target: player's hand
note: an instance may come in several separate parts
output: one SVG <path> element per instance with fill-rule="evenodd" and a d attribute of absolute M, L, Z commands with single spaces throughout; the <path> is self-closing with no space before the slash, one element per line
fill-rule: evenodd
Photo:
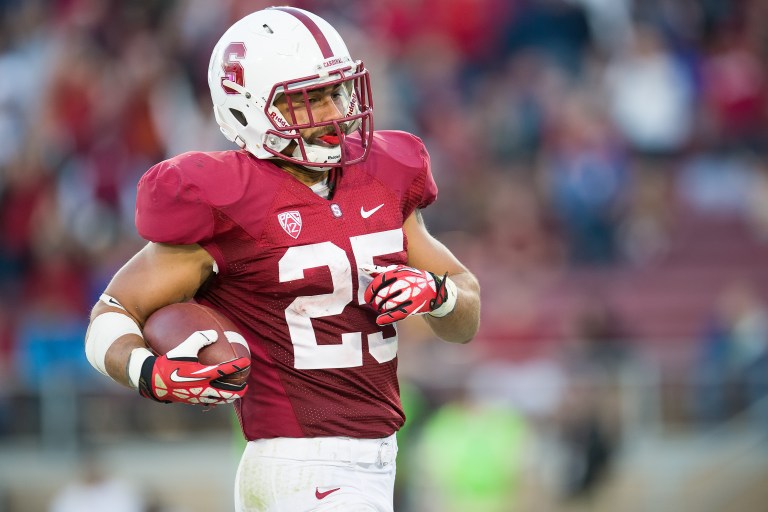
<path fill-rule="evenodd" d="M 378 325 L 387 325 L 413 315 L 430 314 L 437 317 L 445 316 L 454 309 L 457 295 L 455 284 L 445 275 L 440 277 L 430 272 L 402 265 L 394 265 L 386 267 L 363 265 L 359 268 L 372 277 L 373 281 L 369 284 L 364 293 L 364 300 L 372 306 L 379 314 L 376 320 Z"/>
<path fill-rule="evenodd" d="M 198 352 L 204 347 L 216 341 L 217 333 L 213 330 L 195 332 L 183 342 L 163 356 L 154 356 L 149 351 L 136 353 L 132 353 L 131 357 L 145 357 L 141 367 L 138 383 L 139 393 L 143 396 L 163 403 L 178 402 L 189 404 L 198 404 L 213 405 L 232 402 L 244 395 L 247 389 L 247 384 L 237 385 L 219 380 L 250 366 L 250 360 L 244 357 L 216 365 L 206 366 L 199 363 Z"/>

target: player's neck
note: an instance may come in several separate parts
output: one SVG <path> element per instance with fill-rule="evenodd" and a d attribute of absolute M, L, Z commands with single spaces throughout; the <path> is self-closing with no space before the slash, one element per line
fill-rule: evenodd
<path fill-rule="evenodd" d="M 293 176 L 305 185 L 310 186 L 325 180 L 328 175 L 328 171 L 316 171 L 310 170 L 286 161 L 277 161 L 276 164 L 282 169 Z"/>

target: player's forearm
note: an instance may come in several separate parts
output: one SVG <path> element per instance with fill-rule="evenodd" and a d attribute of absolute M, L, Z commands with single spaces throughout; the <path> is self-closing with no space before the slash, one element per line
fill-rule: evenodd
<path fill-rule="evenodd" d="M 127 335 L 115 342 L 108 352 L 106 360 L 107 370 L 111 378 L 117 382 L 127 387 L 134 387 L 129 383 L 128 372 L 128 361 L 133 350 L 137 348 L 146 348 L 146 344 L 142 338 L 138 336 Z"/>
<path fill-rule="evenodd" d="M 458 295 L 455 308 L 451 313 L 443 317 L 434 317 L 430 315 L 425 315 L 426 320 L 435 334 L 443 340 L 455 343 L 468 343 L 475 335 L 479 327 L 480 311 L 480 292 L 478 280 L 469 271 L 458 274 L 451 275 L 450 279 L 456 284 Z"/>

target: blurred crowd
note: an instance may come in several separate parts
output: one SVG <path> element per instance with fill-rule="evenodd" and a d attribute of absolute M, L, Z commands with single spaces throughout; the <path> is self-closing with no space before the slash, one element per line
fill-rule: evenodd
<path fill-rule="evenodd" d="M 428 227 L 477 273 L 483 288 L 483 317 L 479 338 L 464 353 L 439 348 L 416 326 L 406 328 L 414 341 L 402 359 L 404 377 L 427 389 L 465 369 L 463 393 L 472 394 L 478 373 L 529 375 L 533 380 L 509 385 L 505 397 L 527 411 L 553 404 L 537 414 L 557 414 L 583 448 L 607 451 L 613 434 L 596 437 L 593 419 L 578 421 L 579 412 L 557 409 L 565 395 L 590 410 L 603 408 L 587 390 L 559 385 L 560 378 L 583 383 L 598 374 L 606 377 L 642 343 L 674 342 L 702 348 L 691 357 L 691 386 L 707 390 L 749 370 L 747 401 L 765 396 L 768 361 L 768 315 L 764 301 L 768 278 L 756 269 L 768 250 L 768 3 L 758 0 L 391 0 L 383 1 L 287 0 L 288 4 L 312 10 L 335 24 L 355 57 L 364 60 L 373 77 L 376 128 L 409 130 L 426 141 L 440 193 L 438 201 L 424 212 Z M 132 224 L 137 179 L 154 163 L 185 151 L 231 149 L 212 117 L 206 69 L 213 44 L 235 19 L 273 3 L 260 0 L 179 0 L 122 2 L 118 0 L 0 0 L 0 380 L 12 385 L 37 384 L 43 372 L 68 371 L 92 375 L 81 350 L 89 309 L 117 267 L 143 245 Z M 723 416 L 728 405 L 722 393 L 691 406 L 702 419 Z M 522 388 L 542 378 L 554 396 L 530 405 Z M 517 418 L 490 418 L 510 422 L 509 443 L 519 443 Z M 423 366 L 434 357 L 445 358 L 444 365 Z M 508 372 L 498 366 L 500 360 L 516 366 Z"/>

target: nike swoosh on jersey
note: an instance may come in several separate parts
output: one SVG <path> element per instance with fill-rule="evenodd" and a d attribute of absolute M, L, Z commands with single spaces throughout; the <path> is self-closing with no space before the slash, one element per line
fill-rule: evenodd
<path fill-rule="evenodd" d="M 328 490 L 329 491 L 320 492 L 319 488 L 316 487 L 316 490 L 315 495 L 318 500 L 322 500 L 323 499 L 332 493 L 337 491 L 341 489 L 340 488 L 336 488 Z"/>
<path fill-rule="evenodd" d="M 372 209 L 367 211 L 361 206 L 360 213 L 363 218 L 368 218 L 375 213 L 381 208 L 385 205 L 383 203 L 379 205 Z"/>
<path fill-rule="evenodd" d="M 175 369 L 170 376 L 170 380 L 174 382 L 181 383 L 208 380 L 204 377 L 186 377 L 179 375 L 178 370 L 179 369 Z"/>

